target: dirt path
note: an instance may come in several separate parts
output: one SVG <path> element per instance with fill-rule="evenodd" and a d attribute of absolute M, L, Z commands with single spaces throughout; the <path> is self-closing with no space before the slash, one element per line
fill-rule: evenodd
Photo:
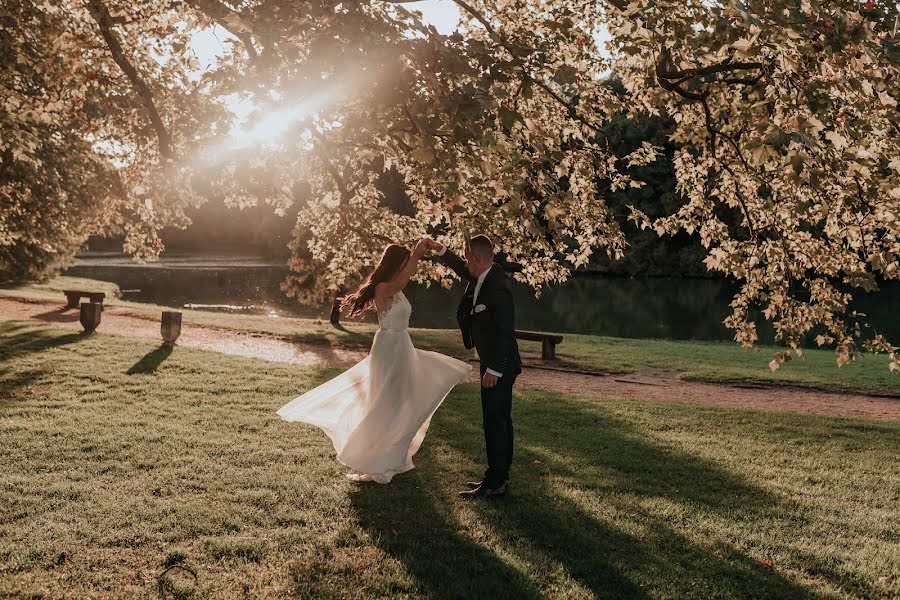
<path fill-rule="evenodd" d="M 900 400 L 852 394 L 831 393 L 790 388 L 754 388 L 680 381 L 673 374 L 650 370 L 630 376 L 608 375 L 593 375 L 557 370 L 550 370 L 527 365 L 516 386 L 589 396 L 630 398 L 657 401 L 678 401 L 698 404 L 884 419 L 900 419 Z M 320 344 L 295 342 L 272 336 L 185 324 L 177 343 L 181 346 L 312 367 L 348 367 L 366 355 L 363 351 Z M 80 328 L 78 309 L 63 309 L 61 303 L 28 302 L 0 296 L 0 316 L 18 320 L 36 320 Z M 105 306 L 99 331 L 108 334 L 160 339 L 159 322 L 136 317 L 115 306 Z"/>

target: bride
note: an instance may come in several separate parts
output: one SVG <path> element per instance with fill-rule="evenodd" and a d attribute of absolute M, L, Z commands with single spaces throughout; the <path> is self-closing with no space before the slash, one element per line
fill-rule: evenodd
<path fill-rule="evenodd" d="M 299 421 L 319 427 L 329 436 L 337 453 L 337 460 L 353 470 L 346 476 L 354 481 L 390 482 L 393 476 L 414 468 L 412 458 L 423 442 L 432 416 L 452 388 L 458 383 L 467 379 L 471 367 L 462 361 L 437 353 L 414 348 L 407 330 L 412 308 L 403 291 L 428 246 L 421 241 L 412 253 L 402 246 L 391 244 L 385 249 L 377 266 L 356 292 L 342 300 L 342 308 L 349 310 L 349 316 L 360 316 L 374 307 L 378 317 L 379 328 L 375 335 L 369 355 L 344 373 L 295 399 L 280 408 L 277 413 L 286 421 Z"/>

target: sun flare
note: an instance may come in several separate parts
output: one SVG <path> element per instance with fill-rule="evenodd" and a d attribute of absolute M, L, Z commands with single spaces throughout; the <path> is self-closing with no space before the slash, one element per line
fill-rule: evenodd
<path fill-rule="evenodd" d="M 309 115 L 309 107 L 304 104 L 289 106 L 266 113 L 258 119 L 252 120 L 237 128 L 229 137 L 231 149 L 238 149 L 261 145 L 265 146 L 276 145 L 290 129 L 294 125 Z"/>

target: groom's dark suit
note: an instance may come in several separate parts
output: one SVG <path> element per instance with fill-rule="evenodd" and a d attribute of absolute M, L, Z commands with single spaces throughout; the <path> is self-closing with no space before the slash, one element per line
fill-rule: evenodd
<path fill-rule="evenodd" d="M 468 282 L 464 295 L 457 310 L 457 317 L 465 348 L 476 348 L 480 361 L 480 373 L 483 378 L 488 370 L 500 375 L 495 386 L 489 389 L 481 387 L 483 422 L 487 452 L 488 468 L 484 476 L 484 485 L 490 489 L 498 488 L 508 480 L 513 451 L 513 428 L 511 416 L 512 388 L 517 376 L 521 371 L 521 362 L 514 333 L 514 303 L 509 279 L 497 263 L 491 266 L 478 291 L 477 299 L 472 303 L 478 280 L 468 272 L 464 260 L 447 249 L 440 257 L 459 277 Z"/>

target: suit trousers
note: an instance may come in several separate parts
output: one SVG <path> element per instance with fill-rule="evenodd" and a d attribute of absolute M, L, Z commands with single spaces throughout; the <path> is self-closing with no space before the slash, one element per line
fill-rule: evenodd
<path fill-rule="evenodd" d="M 492 389 L 481 388 L 481 399 L 488 468 L 484 475 L 484 484 L 489 488 L 497 488 L 508 480 L 513 453 L 513 427 L 511 414 L 512 402 L 512 389 L 517 375 L 503 374 Z M 480 371 L 483 378 L 487 367 L 482 363 Z"/>

